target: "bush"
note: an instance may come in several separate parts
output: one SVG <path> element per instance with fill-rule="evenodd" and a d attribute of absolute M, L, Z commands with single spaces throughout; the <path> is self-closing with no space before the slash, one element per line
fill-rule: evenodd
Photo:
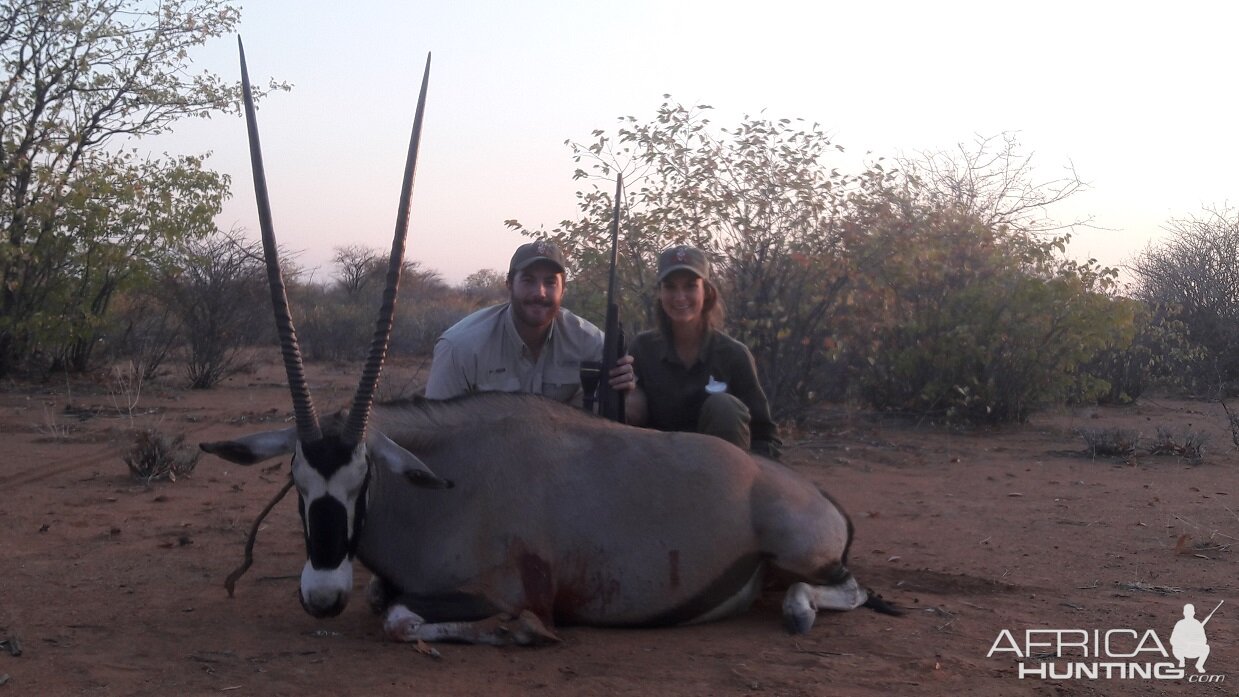
<path fill-rule="evenodd" d="M 1127 302 L 1133 306 L 1135 321 L 1135 336 L 1129 345 L 1111 347 L 1103 350 L 1084 366 L 1080 374 L 1081 383 L 1072 400 L 1080 404 L 1091 400 L 1085 396 L 1098 392 L 1085 387 L 1086 382 L 1103 386 L 1095 401 L 1105 404 L 1123 404 L 1133 402 L 1153 386 L 1172 391 L 1186 389 L 1190 381 L 1185 379 L 1203 359 L 1203 351 L 1189 341 L 1185 324 L 1175 318 L 1175 314 L 1162 308 L 1150 308 L 1141 301 L 1116 299 L 1116 302 Z"/>
<path fill-rule="evenodd" d="M 118 299 L 111 322 L 111 327 L 105 338 L 106 358 L 111 361 L 130 361 L 135 368 L 137 378 L 144 381 L 154 379 L 159 373 L 160 369 L 175 349 L 183 343 L 180 331 L 180 323 L 174 310 L 155 290 L 141 289 L 127 294 Z"/>
<path fill-rule="evenodd" d="M 379 282 L 351 288 L 340 281 L 330 286 L 318 284 L 298 284 L 290 290 L 290 299 L 303 355 L 310 360 L 352 361 L 364 359 L 368 351 L 381 301 L 383 278 Z M 408 262 L 402 274 L 401 287 L 389 348 L 392 354 L 423 355 L 431 352 L 441 333 L 473 309 L 466 291 L 447 288 L 435 273 L 422 270 L 417 262 Z"/>
<path fill-rule="evenodd" d="M 204 239 L 183 243 L 176 267 L 164 276 L 160 287 L 168 305 L 178 317 L 187 346 L 186 369 L 192 389 L 210 388 L 226 377 L 247 368 L 241 349 L 270 335 L 271 331 L 269 293 L 260 244 L 255 241 L 248 241 L 235 232 L 219 232 Z"/>
<path fill-rule="evenodd" d="M 1186 335 L 1198 350 L 1192 354 L 1193 359 L 1186 367 L 1185 384 L 1199 394 L 1230 396 L 1239 392 L 1239 353 L 1232 349 L 1239 341 L 1239 270 L 1234 263 L 1239 250 L 1239 213 L 1231 209 L 1207 210 L 1203 216 L 1172 220 L 1167 225 L 1168 236 L 1161 242 L 1148 248 L 1133 261 L 1131 268 L 1136 278 L 1136 295 L 1152 307 L 1172 308 L 1173 317 L 1186 328 Z"/>
<path fill-rule="evenodd" d="M 290 302 L 303 356 L 309 360 L 350 361 L 363 359 L 368 349 L 368 339 L 373 330 L 378 304 L 371 305 L 368 298 L 361 298 L 338 289 L 314 285 L 299 285 L 291 292 Z"/>
<path fill-rule="evenodd" d="M 438 302 L 422 302 L 411 306 L 407 305 L 397 311 L 397 322 L 392 333 L 390 349 L 394 354 L 407 355 L 430 355 L 437 340 L 442 333 L 469 313 L 470 309 L 467 301 L 462 298 L 445 298 Z"/>
<path fill-rule="evenodd" d="M 1090 457 L 1129 457 L 1134 455 L 1140 442 L 1141 434 L 1135 430 L 1116 428 L 1107 428 L 1103 429 L 1084 429 L 1079 431 L 1080 436 L 1084 439 L 1088 447 L 1087 451 Z"/>
<path fill-rule="evenodd" d="M 132 446 L 123 458 L 134 478 L 148 483 L 152 481 L 164 479 L 175 481 L 178 476 L 188 475 L 196 466 L 200 453 L 197 448 L 185 445 L 185 434 L 170 436 L 155 428 L 139 430 L 135 432 Z"/>
<path fill-rule="evenodd" d="M 1066 238 L 1043 241 L 983 224 L 968 214 L 922 206 L 891 195 L 869 202 L 852 223 L 869 229 L 864 255 L 873 262 L 858 273 L 842 334 L 858 374 L 860 395 L 874 407 L 977 422 L 1023 421 L 1034 407 L 1064 399 L 1081 387 L 1076 377 L 1083 364 L 1108 347 L 1128 345 L 1134 332 L 1134 306 L 1109 294 L 1117 271 L 1061 259 Z M 1085 388 L 1092 398 L 1107 387 L 1096 382 Z"/>

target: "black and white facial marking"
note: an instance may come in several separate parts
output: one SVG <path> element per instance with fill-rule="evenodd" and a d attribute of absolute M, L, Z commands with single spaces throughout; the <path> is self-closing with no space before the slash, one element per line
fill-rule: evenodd
<path fill-rule="evenodd" d="M 369 473 L 365 444 L 351 448 L 334 436 L 307 445 L 298 442 L 292 469 L 292 476 L 300 497 L 299 506 L 306 541 L 307 559 L 301 575 L 300 597 L 304 610 L 317 617 L 327 617 L 339 614 L 347 604 L 353 584 L 352 558 L 356 547 L 357 535 L 364 519 Z"/>

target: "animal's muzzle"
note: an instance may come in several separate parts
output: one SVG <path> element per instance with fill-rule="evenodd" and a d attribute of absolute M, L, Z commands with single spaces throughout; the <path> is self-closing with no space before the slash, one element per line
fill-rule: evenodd
<path fill-rule="evenodd" d="M 302 570 L 299 596 L 300 602 L 307 613 L 318 618 L 332 617 L 341 613 L 347 605 L 353 584 L 352 564 L 347 560 L 334 569 L 315 569 L 308 560 Z"/>
<path fill-rule="evenodd" d="M 326 598 L 316 597 L 313 602 L 307 600 L 303 593 L 299 593 L 298 597 L 304 610 L 313 617 L 322 619 L 337 616 L 345 609 L 348 603 L 349 596 L 344 593 L 336 593 L 334 598 Z"/>

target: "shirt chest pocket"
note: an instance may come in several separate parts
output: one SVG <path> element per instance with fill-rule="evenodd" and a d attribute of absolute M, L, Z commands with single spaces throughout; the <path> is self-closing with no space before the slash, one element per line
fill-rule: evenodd
<path fill-rule="evenodd" d="M 553 366 L 546 369 L 543 376 L 542 394 L 560 401 L 568 401 L 580 387 L 580 374 L 579 367 L 574 366 Z"/>
<path fill-rule="evenodd" d="M 478 392 L 518 392 L 522 391 L 522 386 L 518 377 L 514 374 L 510 372 L 495 372 L 480 377 L 476 387 Z"/>

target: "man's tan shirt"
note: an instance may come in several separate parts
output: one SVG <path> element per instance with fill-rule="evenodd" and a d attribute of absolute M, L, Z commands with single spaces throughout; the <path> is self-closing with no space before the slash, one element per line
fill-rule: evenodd
<path fill-rule="evenodd" d="M 517 332 L 508 302 L 475 312 L 451 327 L 437 341 L 425 395 L 432 399 L 445 399 L 474 391 L 524 392 L 543 395 L 564 402 L 581 403 L 580 366 L 582 361 L 598 361 L 602 358 L 603 333 L 591 323 L 561 308 L 553 322 L 547 338 L 536 360 Z"/>

